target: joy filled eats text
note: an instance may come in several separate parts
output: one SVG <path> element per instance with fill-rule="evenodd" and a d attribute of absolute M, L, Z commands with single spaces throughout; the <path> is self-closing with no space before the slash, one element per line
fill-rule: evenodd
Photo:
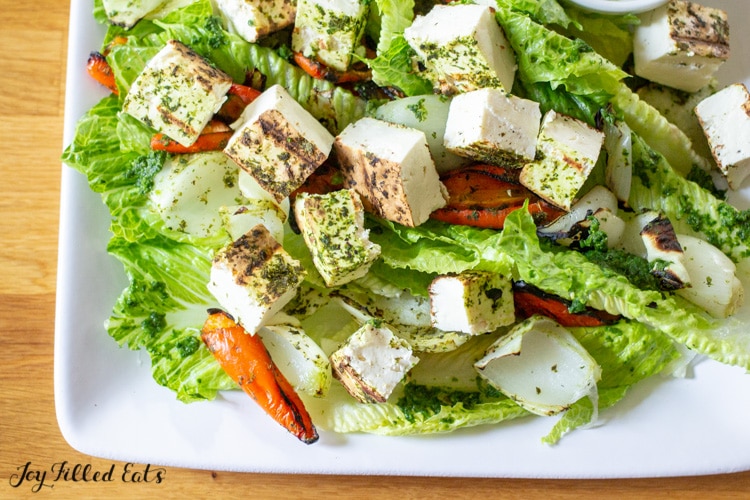
<path fill-rule="evenodd" d="M 17 467 L 17 471 L 10 476 L 9 481 L 10 486 L 14 488 L 29 487 L 32 492 L 38 492 L 44 488 L 53 488 L 57 483 L 72 482 L 80 482 L 103 483 L 118 481 L 125 483 L 144 483 L 159 484 L 164 481 L 166 474 L 165 468 L 151 466 L 150 464 L 140 465 L 129 463 L 119 466 L 115 464 L 103 469 L 96 469 L 90 464 L 70 463 L 66 461 L 57 462 L 46 468 L 39 467 L 29 461 Z"/>

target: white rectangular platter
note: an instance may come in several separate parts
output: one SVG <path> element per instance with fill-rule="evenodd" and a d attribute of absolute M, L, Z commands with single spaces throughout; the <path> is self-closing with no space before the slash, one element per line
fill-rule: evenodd
<path fill-rule="evenodd" d="M 210 402 L 184 404 L 151 379 L 148 355 L 119 348 L 102 327 L 117 296 L 127 283 L 119 263 L 107 255 L 108 214 L 98 195 L 89 190 L 84 176 L 63 165 L 55 349 L 55 392 L 58 421 L 65 439 L 79 452 L 107 459 L 201 469 L 285 473 L 558 478 L 599 478 L 697 475 L 750 470 L 750 378 L 743 370 L 708 362 L 699 363 L 686 379 L 656 378 L 636 387 L 621 404 L 601 415 L 600 426 L 566 435 L 556 447 L 542 444 L 540 440 L 554 424 L 553 418 L 529 418 L 493 427 L 474 428 L 446 435 L 398 438 L 369 435 L 339 435 L 323 432 L 318 443 L 307 447 L 282 430 L 245 395 L 237 390 Z M 92 20 L 92 0 L 73 0 L 71 7 L 64 144 L 71 142 L 77 119 L 105 93 L 86 73 L 85 64 L 89 51 L 98 49 L 105 29 Z M 733 29 L 731 41 L 734 56 L 718 74 L 722 83 L 750 82 L 750 33 L 743 24 L 750 20 L 750 3 L 736 0 L 704 0 L 709 4 L 727 9 Z M 740 196 L 741 209 L 749 206 L 750 190 L 746 187 Z"/>

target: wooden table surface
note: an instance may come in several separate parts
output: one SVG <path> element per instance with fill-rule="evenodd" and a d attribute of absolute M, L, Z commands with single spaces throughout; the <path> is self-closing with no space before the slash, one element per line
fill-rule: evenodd
<path fill-rule="evenodd" d="M 70 447 L 62 437 L 55 416 L 53 388 L 53 351 L 59 196 L 69 2 L 60 0 L 0 0 L 0 123 L 4 123 L 5 137 L 0 143 L 0 351 L 0 498 L 14 498 L 34 495 L 29 480 L 15 487 L 26 464 L 45 470 L 62 461 L 82 467 L 90 463 L 94 470 L 108 470 L 113 463 L 81 454 Z M 573 498 L 587 495 L 596 498 L 644 497 L 649 498 L 748 498 L 750 494 L 750 472 L 717 476 L 679 478 L 624 480 L 519 480 L 381 477 L 349 477 L 247 474 L 168 468 L 161 484 L 130 484 L 117 480 L 109 482 L 60 481 L 38 493 L 59 498 L 82 496 L 87 498 L 188 496 L 197 498 L 242 495 L 251 498 L 357 498 L 418 498 L 427 497 L 460 498 L 498 497 L 519 498 Z M 114 463 L 119 471 L 125 464 Z"/>

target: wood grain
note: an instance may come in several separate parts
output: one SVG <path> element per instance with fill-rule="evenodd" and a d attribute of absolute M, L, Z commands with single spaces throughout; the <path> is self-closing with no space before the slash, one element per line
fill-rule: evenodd
<path fill-rule="evenodd" d="M 64 441 L 56 421 L 53 390 L 53 343 L 60 171 L 69 1 L 54 0 L 20 1 L 0 0 L 0 119 L 4 132 L 0 147 L 0 382 L 0 498 L 34 497 L 28 482 L 14 489 L 13 485 L 26 462 L 45 470 L 62 461 L 103 471 L 113 466 L 121 473 L 126 464 L 81 455 Z M 352 477 L 245 474 L 168 468 L 161 484 L 122 482 L 119 477 L 110 482 L 66 481 L 40 491 L 61 498 L 77 497 L 94 498 L 125 497 L 153 498 L 245 496 L 251 498 L 423 498 L 427 497 L 461 499 L 492 497 L 528 499 L 543 498 L 747 498 L 750 493 L 750 472 L 717 476 L 661 479 L 576 481 L 379 477 Z"/>

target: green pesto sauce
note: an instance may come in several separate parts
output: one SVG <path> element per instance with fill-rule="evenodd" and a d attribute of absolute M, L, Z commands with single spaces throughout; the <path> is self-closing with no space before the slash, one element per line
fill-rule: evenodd
<path fill-rule="evenodd" d="M 651 290 L 660 291 L 659 279 L 651 273 L 656 264 L 649 262 L 645 259 L 618 249 L 601 250 L 592 249 L 583 251 L 583 253 L 588 259 L 601 267 L 624 276 L 635 286 L 644 290 Z"/>
<path fill-rule="evenodd" d="M 175 347 L 182 358 L 186 358 L 192 355 L 200 348 L 201 342 L 198 338 L 193 336 L 190 336 L 185 338 L 178 341 Z"/>
<path fill-rule="evenodd" d="M 441 407 L 453 407 L 460 404 L 466 409 L 470 409 L 480 403 L 506 398 L 499 391 L 488 384 L 482 382 L 478 378 L 478 391 L 465 391 L 439 387 L 433 387 L 410 383 L 405 384 L 403 394 L 396 403 L 404 413 L 406 418 L 410 422 L 414 422 L 419 415 L 426 419 L 441 412 Z"/>
<path fill-rule="evenodd" d="M 154 178 L 158 172 L 162 169 L 167 157 L 166 153 L 162 151 L 152 151 L 137 158 L 133 162 L 129 170 L 125 173 L 125 177 L 134 181 L 138 191 L 142 196 L 148 193 L 152 190 L 154 183 Z"/>
<path fill-rule="evenodd" d="M 419 122 L 424 121 L 427 117 L 427 110 L 424 104 L 426 99 L 418 99 L 417 103 L 407 106 L 407 107 L 414 115 Z"/>
<path fill-rule="evenodd" d="M 213 49 L 217 49 L 225 45 L 227 41 L 220 18 L 212 16 L 206 20 L 205 29 L 210 35 L 207 42 L 209 47 Z"/>
<path fill-rule="evenodd" d="M 697 184 L 709 192 L 718 199 L 725 199 L 726 195 L 726 190 L 722 190 L 716 187 L 710 174 L 706 171 L 699 167 L 694 165 L 686 177 L 689 180 Z"/>
<path fill-rule="evenodd" d="M 166 327 L 166 321 L 165 314 L 161 313 L 151 312 L 141 323 L 141 327 L 148 336 L 153 337 L 161 331 Z"/>

